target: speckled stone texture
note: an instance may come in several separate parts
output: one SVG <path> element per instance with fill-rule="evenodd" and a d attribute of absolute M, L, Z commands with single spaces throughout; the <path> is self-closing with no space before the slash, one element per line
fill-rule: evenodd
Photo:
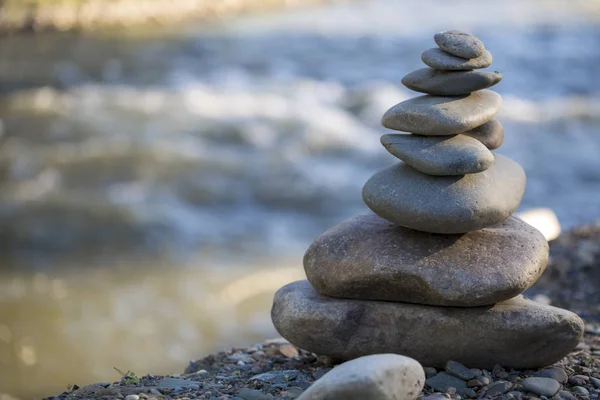
<path fill-rule="evenodd" d="M 479 90 L 485 89 L 495 85 L 501 81 L 503 75 L 499 72 L 481 71 L 441 71 L 430 68 L 422 68 L 406 75 L 402 80 L 402 84 L 408 88 L 415 91 L 438 96 L 451 96 L 464 95 Z"/>
<path fill-rule="evenodd" d="M 308 249 L 304 257 L 304 267 L 309 281 L 321 294 L 333 297 L 395 301 L 442 306 L 477 306 L 493 304 L 513 298 L 531 286 L 544 271 L 548 260 L 548 245 L 543 235 L 531 226 L 514 216 L 494 226 L 460 235 L 439 235 L 399 227 L 373 214 L 366 214 L 345 221 L 319 236 Z"/>
<path fill-rule="evenodd" d="M 486 68 L 492 64 L 492 54 L 485 49 L 482 55 L 476 58 L 466 59 L 452 55 L 438 48 L 432 48 L 423 52 L 421 56 L 422 61 L 431 68 L 439 70 L 468 70 Z"/>
<path fill-rule="evenodd" d="M 448 53 L 462 58 L 469 59 L 480 57 L 484 53 L 485 47 L 481 40 L 471 34 L 456 30 L 450 30 L 448 31 L 440 32 L 434 35 L 434 40 L 439 47 L 439 48 Z"/>

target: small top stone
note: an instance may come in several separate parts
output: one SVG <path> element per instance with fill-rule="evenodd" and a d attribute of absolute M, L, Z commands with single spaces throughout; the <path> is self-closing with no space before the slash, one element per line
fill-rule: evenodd
<path fill-rule="evenodd" d="M 423 52 L 421 58 L 426 65 L 437 70 L 469 70 L 489 67 L 492 63 L 492 56 L 489 51 L 485 50 L 482 55 L 476 58 L 466 59 L 452 55 L 438 48 L 432 48 Z"/>
<path fill-rule="evenodd" d="M 444 51 L 450 54 L 467 59 L 477 58 L 483 54 L 485 50 L 484 44 L 478 38 L 471 34 L 456 30 L 448 30 L 450 31 L 441 32 L 434 35 L 434 39 L 437 45 Z"/>

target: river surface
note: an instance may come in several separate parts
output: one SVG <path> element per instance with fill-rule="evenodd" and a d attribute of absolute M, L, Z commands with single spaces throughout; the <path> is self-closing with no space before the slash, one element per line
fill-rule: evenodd
<path fill-rule="evenodd" d="M 381 114 L 393 104 L 416 95 L 398 84 L 405 74 L 422 66 L 419 53 L 433 45 L 432 34 L 449 28 L 476 32 L 494 56 L 493 69 L 504 73 L 504 80 L 494 88 L 505 98 L 499 118 L 505 126 L 505 142 L 498 152 L 517 160 L 525 169 L 529 180 L 521 208 L 548 207 L 555 211 L 564 229 L 600 219 L 600 8 L 592 1 L 419 1 L 371 0 L 235 18 L 206 27 L 188 25 L 166 30 L 23 36 L 0 39 L 0 392 L 23 398 L 60 393 L 69 385 L 118 380 L 114 367 L 140 374 L 182 372 L 188 360 L 229 346 L 250 344 L 276 335 L 268 315 L 273 292 L 281 285 L 302 277 L 301 254 L 314 237 L 333 224 L 367 209 L 359 198 L 363 183 L 377 170 L 395 162 L 379 143 Z"/>

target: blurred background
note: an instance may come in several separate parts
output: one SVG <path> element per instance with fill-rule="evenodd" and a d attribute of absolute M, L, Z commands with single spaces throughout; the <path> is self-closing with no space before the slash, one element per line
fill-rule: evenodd
<path fill-rule="evenodd" d="M 504 73 L 504 80 L 494 89 L 505 97 L 500 118 L 507 138 L 498 152 L 517 160 L 525 169 L 529 180 L 520 211 L 545 206 L 555 212 L 564 230 L 600 219 L 600 1 L 536 0 L 475 1 L 463 0 L 348 0 L 303 4 L 230 16 L 217 13 L 202 20 L 171 24 L 77 31 L 4 34 L 0 37 L 0 395 L 2 399 L 42 397 L 63 392 L 68 385 L 120 379 L 113 367 L 138 373 L 182 373 L 189 360 L 235 345 L 245 346 L 276 335 L 269 314 L 273 292 L 284 284 L 303 277 L 302 254 L 314 237 L 335 223 L 367 210 L 361 199 L 361 186 L 375 171 L 395 162 L 379 143 L 381 114 L 394 104 L 416 95 L 399 84 L 404 74 L 421 67 L 420 52 L 434 46 L 433 33 L 449 29 L 469 30 L 481 38 L 494 57 L 493 69 Z"/>

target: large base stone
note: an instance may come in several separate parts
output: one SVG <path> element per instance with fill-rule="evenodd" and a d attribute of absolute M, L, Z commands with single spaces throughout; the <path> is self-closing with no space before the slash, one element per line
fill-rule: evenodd
<path fill-rule="evenodd" d="M 305 254 L 304 265 L 307 277 L 313 286 L 322 294 L 335 297 L 396 301 L 443 306 L 478 306 L 497 303 L 515 297 L 531 286 L 544 271 L 548 258 L 548 244 L 543 235 L 534 228 L 514 216 L 494 226 L 460 235 L 441 235 L 417 231 L 395 225 L 373 214 L 367 214 L 350 219 L 330 229 L 315 240 Z"/>
<path fill-rule="evenodd" d="M 272 311 L 272 320 L 279 333 L 295 345 L 318 354 L 344 359 L 351 359 L 370 354 L 389 353 L 401 354 L 415 359 L 425 366 L 442 367 L 451 359 L 467 366 L 490 369 L 496 364 L 517 368 L 535 368 L 550 365 L 567 355 L 579 342 L 583 332 L 584 323 L 578 316 L 568 311 L 526 300 L 521 296 L 493 306 L 466 308 L 439 307 L 400 303 L 328 298 L 320 294 L 306 281 L 298 281 L 281 288 L 275 295 Z"/>

